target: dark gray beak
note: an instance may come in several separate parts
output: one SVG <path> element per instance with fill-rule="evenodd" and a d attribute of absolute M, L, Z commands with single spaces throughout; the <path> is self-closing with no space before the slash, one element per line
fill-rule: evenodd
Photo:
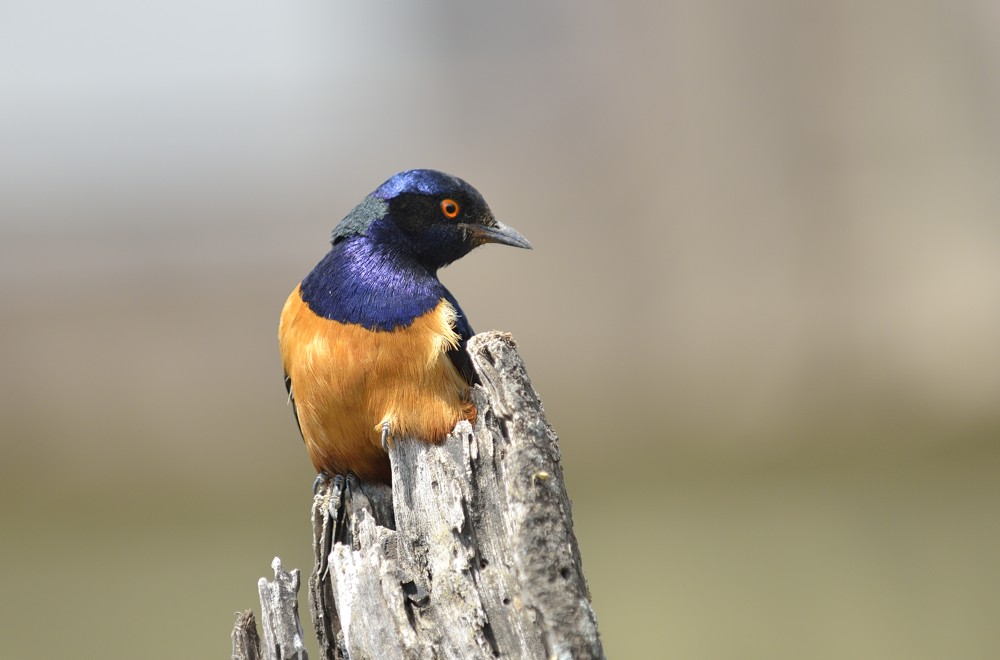
<path fill-rule="evenodd" d="M 528 249 L 532 249 L 530 242 L 522 235 L 514 229 L 494 220 L 494 225 L 490 226 L 486 225 L 464 223 L 458 226 L 464 229 L 477 245 L 488 243 L 495 243 Z"/>

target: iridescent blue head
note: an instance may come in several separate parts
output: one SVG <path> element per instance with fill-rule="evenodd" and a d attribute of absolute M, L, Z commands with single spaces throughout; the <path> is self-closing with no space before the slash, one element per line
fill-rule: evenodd
<path fill-rule="evenodd" d="M 357 236 L 363 236 L 401 258 L 413 260 L 433 271 L 460 258 L 479 245 L 491 242 L 530 249 L 531 245 L 521 234 L 497 221 L 480 193 L 462 179 L 434 170 L 418 169 L 399 173 L 387 180 L 342 220 L 333 232 L 333 245 Z"/>
<path fill-rule="evenodd" d="M 497 222 L 480 193 L 460 179 L 434 170 L 412 170 L 395 175 L 370 194 L 334 228 L 332 249 L 302 281 L 301 294 L 303 300 L 315 314 L 340 322 L 360 325 L 372 330 L 391 330 L 409 325 L 416 318 L 435 308 L 444 299 L 458 311 L 458 331 L 463 338 L 471 335 L 471 330 L 456 300 L 437 278 L 437 270 L 463 256 L 479 245 L 492 242 L 530 249 L 528 241 L 516 231 Z"/>

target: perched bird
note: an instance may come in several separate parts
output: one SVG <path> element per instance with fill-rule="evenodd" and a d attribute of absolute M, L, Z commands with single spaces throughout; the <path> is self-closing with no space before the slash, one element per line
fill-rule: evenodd
<path fill-rule="evenodd" d="M 362 481 L 391 481 L 387 439 L 413 436 L 432 443 L 441 441 L 461 419 L 474 419 L 476 412 L 468 394 L 475 375 L 464 345 L 473 332 L 456 299 L 437 278 L 437 271 L 482 244 L 497 243 L 531 249 L 524 236 L 497 221 L 479 192 L 459 178 L 433 170 L 410 170 L 393 176 L 363 200 L 332 232 L 332 249 L 292 292 L 281 311 L 279 342 L 289 400 L 315 470 L 329 475 L 352 474 Z"/>

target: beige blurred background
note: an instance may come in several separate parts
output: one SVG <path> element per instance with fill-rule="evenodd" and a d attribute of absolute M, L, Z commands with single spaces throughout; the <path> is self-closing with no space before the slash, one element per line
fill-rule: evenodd
<path fill-rule="evenodd" d="M 990 0 L 543 3 L 149 2 L 7 1 L 0 10 L 0 556 L 5 570 L 0 626 L 4 657 L 227 658 L 233 612 L 256 604 L 256 582 L 276 555 L 308 572 L 311 469 L 287 408 L 276 348 L 276 318 L 286 295 L 327 249 L 328 231 L 367 193 L 397 170 L 429 166 L 458 174 L 482 190 L 498 216 L 533 240 L 533 253 L 488 246 L 441 273 L 478 328 L 513 331 L 559 435 L 585 567 L 607 653 L 614 658 L 991 658 L 1000 655 L 1000 171 L 1000 8 Z"/>

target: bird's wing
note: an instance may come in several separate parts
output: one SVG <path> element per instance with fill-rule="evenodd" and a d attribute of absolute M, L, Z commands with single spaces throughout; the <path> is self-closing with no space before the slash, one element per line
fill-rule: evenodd
<path fill-rule="evenodd" d="M 456 312 L 455 331 L 460 337 L 459 345 L 455 348 L 448 351 L 448 356 L 459 372 L 471 386 L 479 382 L 470 357 L 467 351 L 467 340 L 473 336 L 474 332 L 469 323 L 465 314 L 454 297 L 449 291 L 445 290 L 445 297 L 454 308 Z"/>
<path fill-rule="evenodd" d="M 298 416 L 292 386 L 291 379 L 286 372 L 284 378 L 285 387 L 288 394 L 288 402 L 291 406 L 294 418 L 300 433 L 304 438 Z"/>

